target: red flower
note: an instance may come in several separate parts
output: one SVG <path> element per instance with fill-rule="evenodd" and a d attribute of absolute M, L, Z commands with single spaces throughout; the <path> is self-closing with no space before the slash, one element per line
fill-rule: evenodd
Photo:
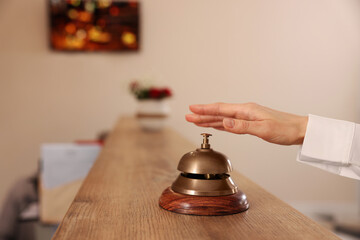
<path fill-rule="evenodd" d="M 168 97 L 172 96 L 172 93 L 170 89 L 169 88 L 165 88 L 162 90 L 163 96 Z"/>
<path fill-rule="evenodd" d="M 159 89 L 155 88 L 151 88 L 149 92 L 150 98 L 152 98 L 156 99 L 160 97 L 161 95 L 161 91 Z"/>

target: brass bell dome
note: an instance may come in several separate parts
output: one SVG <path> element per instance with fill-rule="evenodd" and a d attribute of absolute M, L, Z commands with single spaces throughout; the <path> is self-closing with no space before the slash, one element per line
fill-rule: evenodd
<path fill-rule="evenodd" d="M 225 155 L 210 148 L 209 140 L 208 138 L 212 134 L 203 133 L 203 142 L 200 147 L 194 151 L 185 154 L 180 161 L 177 168 L 181 173 L 172 185 L 171 188 L 174 192 L 190 195 L 203 196 L 217 196 L 230 195 L 238 192 L 238 189 L 228 173 L 232 171 L 231 162 Z"/>

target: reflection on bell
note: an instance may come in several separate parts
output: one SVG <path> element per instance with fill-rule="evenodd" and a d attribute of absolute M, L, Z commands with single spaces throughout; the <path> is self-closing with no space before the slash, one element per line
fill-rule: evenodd
<path fill-rule="evenodd" d="M 221 153 L 217 152 L 210 148 L 209 139 L 210 134 L 203 133 L 203 142 L 200 148 L 186 154 L 179 160 L 178 169 L 181 173 L 169 188 L 165 189 L 160 198 L 159 203 L 161 207 L 167 210 L 179 213 L 195 215 L 224 215 L 238 213 L 247 210 L 249 205 L 245 194 L 241 192 L 231 178 L 229 174 L 232 170 L 231 162 L 226 156 Z"/>

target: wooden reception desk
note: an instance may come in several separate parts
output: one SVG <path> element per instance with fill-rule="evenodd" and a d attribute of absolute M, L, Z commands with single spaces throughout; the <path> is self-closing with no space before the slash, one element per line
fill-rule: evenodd
<path fill-rule="evenodd" d="M 183 154 L 195 149 L 194 145 L 170 129 L 155 133 L 144 132 L 140 130 L 135 120 L 130 118 L 124 118 L 119 121 L 109 137 L 100 155 L 81 187 L 54 236 L 54 240 L 63 239 L 153 239 L 157 240 L 182 239 L 305 239 L 339 239 L 335 235 L 280 200 L 237 172 L 232 172 L 232 176 L 235 182 L 247 195 L 250 202 L 250 210 L 239 214 L 216 217 L 209 217 L 182 215 L 166 211 L 159 207 L 158 200 L 163 190 L 171 184 L 178 174 L 177 163 Z"/>

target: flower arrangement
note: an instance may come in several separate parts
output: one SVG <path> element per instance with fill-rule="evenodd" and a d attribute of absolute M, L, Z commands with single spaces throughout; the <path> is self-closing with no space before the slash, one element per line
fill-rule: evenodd
<path fill-rule="evenodd" d="M 172 93 L 170 89 L 166 87 L 164 88 L 155 87 L 151 86 L 146 86 L 142 84 L 137 81 L 132 81 L 130 84 L 130 90 L 133 95 L 139 100 L 153 99 L 160 100 L 172 96 Z"/>

